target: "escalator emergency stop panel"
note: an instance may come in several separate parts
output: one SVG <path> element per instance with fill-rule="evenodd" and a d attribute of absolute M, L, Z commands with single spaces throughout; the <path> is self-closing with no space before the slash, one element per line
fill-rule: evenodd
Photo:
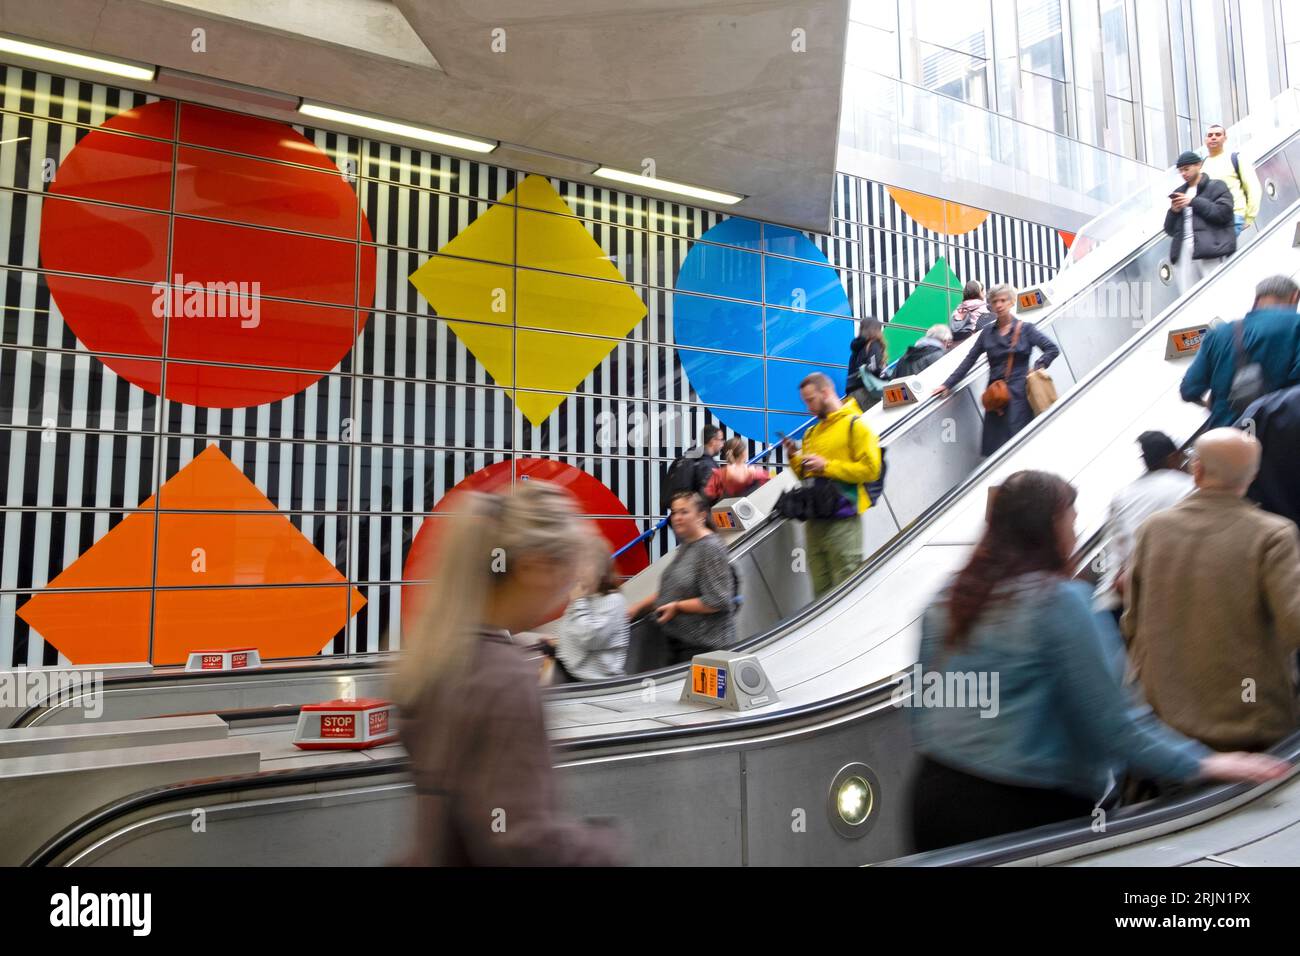
<path fill-rule="evenodd" d="M 395 741 L 397 736 L 396 719 L 396 705 L 389 701 L 372 698 L 362 698 L 354 700 L 334 700 L 321 703 L 302 705 L 293 743 L 301 749 L 311 750 L 328 749 L 366 749 Z"/>
<path fill-rule="evenodd" d="M 780 699 L 771 685 L 758 658 L 750 653 L 714 651 L 698 654 L 692 659 L 689 673 L 680 700 L 710 705 L 732 710 L 745 710 L 775 702 Z"/>
<path fill-rule="evenodd" d="M 1168 335 L 1165 358 L 1170 359 L 1190 358 L 1198 352 L 1205 338 L 1210 331 L 1211 325 L 1203 324 L 1171 331 Z"/>

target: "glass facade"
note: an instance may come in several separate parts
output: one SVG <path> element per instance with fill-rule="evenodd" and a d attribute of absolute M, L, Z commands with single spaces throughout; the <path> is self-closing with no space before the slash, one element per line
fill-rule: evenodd
<path fill-rule="evenodd" d="M 860 69 L 867 69 L 1151 165 L 1166 166 L 1182 149 L 1200 147 L 1203 129 L 1213 123 L 1232 124 L 1300 78 L 1300 11 L 1296 0 L 977 0 L 965 4 L 948 0 L 852 0 L 848 41 L 848 83 L 862 83 Z"/>
<path fill-rule="evenodd" d="M 385 650 L 400 644 L 402 600 L 414 544 L 436 535 L 446 492 L 534 479 L 563 482 L 613 547 L 627 542 L 659 519 L 659 484 L 668 464 L 711 422 L 747 439 L 752 452 L 805 421 L 797 383 L 819 370 L 842 380 L 858 318 L 885 318 L 891 360 L 957 305 L 965 279 L 1030 285 L 1051 278 L 1066 250 L 1053 228 L 837 174 L 830 233 L 810 234 L 674 203 L 317 129 L 301 127 L 0 65 L 0 476 L 0 666 L 179 660 L 189 648 L 227 645 L 232 631 L 270 657 Z M 621 571 L 633 574 L 671 544 L 663 535 L 623 556 Z"/>

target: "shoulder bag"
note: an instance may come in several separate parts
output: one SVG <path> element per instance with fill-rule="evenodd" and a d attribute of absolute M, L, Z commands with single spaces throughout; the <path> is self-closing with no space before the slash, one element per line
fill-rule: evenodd
<path fill-rule="evenodd" d="M 1249 405 L 1266 393 L 1262 366 L 1256 362 L 1248 362 L 1244 346 L 1244 319 L 1236 322 L 1234 330 L 1234 373 L 1228 398 L 1228 403 L 1234 414 L 1240 416 Z"/>
<path fill-rule="evenodd" d="M 983 393 L 982 398 L 983 407 L 988 411 L 1000 415 L 1004 414 L 1010 403 L 1010 393 L 1007 381 L 1012 371 L 1015 355 L 1015 351 L 1021 329 L 1021 322 L 1017 320 L 1013 333 L 1005 374 L 1002 379 L 991 381 Z"/>

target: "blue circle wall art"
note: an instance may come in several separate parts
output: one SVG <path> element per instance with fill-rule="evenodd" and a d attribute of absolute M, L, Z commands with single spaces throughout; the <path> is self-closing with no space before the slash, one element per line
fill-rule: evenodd
<path fill-rule="evenodd" d="M 790 229 L 732 217 L 709 229 L 690 249 L 675 282 L 673 298 L 673 338 L 689 383 L 714 415 L 728 427 L 746 437 L 767 442 L 777 441 L 777 431 L 793 432 L 808 416 L 799 396 L 798 383 L 812 371 L 829 374 L 843 395 L 850 344 L 856 332 L 851 306 L 837 274 L 821 251 L 805 235 Z"/>

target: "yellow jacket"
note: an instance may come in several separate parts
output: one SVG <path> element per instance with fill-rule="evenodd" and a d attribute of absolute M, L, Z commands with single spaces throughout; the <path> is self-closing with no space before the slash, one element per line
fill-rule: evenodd
<path fill-rule="evenodd" d="M 1253 223 L 1259 213 L 1262 197 L 1262 188 L 1253 166 L 1245 157 L 1238 154 L 1240 173 L 1239 178 L 1231 160 L 1231 151 L 1225 148 L 1217 157 L 1207 156 L 1202 165 L 1202 172 L 1211 178 L 1223 181 L 1228 187 L 1234 199 L 1234 213 L 1243 216 L 1247 226 Z"/>
<path fill-rule="evenodd" d="M 862 413 L 855 400 L 850 398 L 844 401 L 840 409 L 808 428 L 804 435 L 801 450 L 792 456 L 791 464 L 799 478 L 805 477 L 801 466 L 804 455 L 818 455 L 826 460 L 824 476 L 838 483 L 845 497 L 853 502 L 855 487 L 858 514 L 864 513 L 872 504 L 864 486 L 880 478 L 882 457 L 878 438 L 867 424 L 859 419 Z"/>

